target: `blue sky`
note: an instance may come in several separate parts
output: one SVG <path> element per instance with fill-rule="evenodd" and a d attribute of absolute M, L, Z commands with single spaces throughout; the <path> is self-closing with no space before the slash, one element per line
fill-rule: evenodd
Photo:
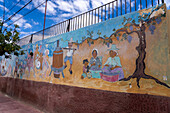
<path fill-rule="evenodd" d="M 48 27 L 60 22 L 61 22 L 74 16 L 95 8 L 109 2 L 114 1 L 112 0 L 49 0 L 48 3 L 47 8 L 46 27 Z M 44 17 L 44 9 L 45 5 L 42 5 L 42 6 L 35 10 L 34 11 L 23 18 L 16 22 L 14 23 L 17 24 L 20 26 L 19 31 L 21 33 L 20 36 L 21 38 L 28 35 L 41 30 L 43 29 Z M 28 2 L 31 0 L 5 0 L 6 13 L 5 20 L 17 11 Z M 6 26 L 13 22 L 26 13 L 45 1 L 46 0 L 32 0 L 32 1 L 27 7 L 22 10 L 9 21 L 8 22 L 3 25 Z M 0 19 L 2 19 L 3 15 L 3 4 L 4 0 L 0 0 Z M 165 0 L 166 5 L 167 3 L 167 8 L 170 9 L 170 0 Z M 10 11 L 9 10 L 19 1 L 20 1 L 18 5 Z M 134 0 L 130 0 L 132 1 L 132 8 L 134 5 Z M 154 5 L 156 5 L 156 3 L 159 0 L 152 0 L 155 2 Z M 137 0 L 137 5 L 139 8 L 139 0 Z M 151 1 L 151 0 L 148 0 L 148 4 Z M 129 7 L 129 5 L 127 2 L 127 7 Z M 142 0 L 142 2 L 145 2 L 145 0 Z M 129 0 L 127 0 L 125 1 L 129 2 Z"/>

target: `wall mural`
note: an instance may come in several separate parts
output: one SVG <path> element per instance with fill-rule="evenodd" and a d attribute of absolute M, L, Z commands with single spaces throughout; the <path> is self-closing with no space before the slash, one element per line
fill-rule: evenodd
<path fill-rule="evenodd" d="M 165 4 L 135 12 L 103 22 L 74 31 L 49 38 L 42 41 L 35 42 L 34 45 L 30 43 L 22 47 L 25 52 L 23 56 L 16 57 L 12 54 L 11 59 L 6 59 L 2 56 L 0 59 L 0 70 L 1 76 L 10 76 L 23 79 L 48 82 L 52 83 L 70 85 L 91 88 L 113 91 L 137 93 L 145 93 L 157 95 L 169 96 L 170 92 L 169 91 L 170 85 L 168 69 L 168 41 L 166 24 L 166 7 Z"/>

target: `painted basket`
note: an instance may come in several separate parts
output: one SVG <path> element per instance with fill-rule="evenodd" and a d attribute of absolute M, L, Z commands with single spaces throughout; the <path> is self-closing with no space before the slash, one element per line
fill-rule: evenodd
<path fill-rule="evenodd" d="M 114 82 L 119 80 L 119 75 L 120 74 L 116 73 L 113 75 L 114 74 L 110 75 L 106 73 L 100 73 L 101 79 L 102 79 L 109 82 Z"/>

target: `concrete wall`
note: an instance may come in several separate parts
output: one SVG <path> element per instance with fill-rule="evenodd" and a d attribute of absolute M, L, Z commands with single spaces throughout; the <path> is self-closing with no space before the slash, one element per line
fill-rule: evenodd
<path fill-rule="evenodd" d="M 126 93 L 116 92 L 106 91 L 94 89 L 83 88 L 79 87 L 64 85 L 51 84 L 46 82 L 39 82 L 27 80 L 10 78 L 8 77 L 1 77 L 0 80 L 0 91 L 1 91 L 11 96 L 28 103 L 41 110 L 45 112 L 46 113 L 50 112 L 51 113 L 169 113 L 170 109 L 170 98 L 168 97 L 161 96 L 157 96 L 145 94 L 140 94 Z"/>
<path fill-rule="evenodd" d="M 10 59 L 5 59 L 3 55 L 0 60 L 1 60 L 0 66 L 2 77 L 12 77 L 27 80 L 45 82 L 55 84 L 74 86 L 86 88 L 97 89 L 105 91 L 111 91 L 131 93 L 146 94 L 165 96 L 169 97 L 170 93 L 169 86 L 170 82 L 169 75 L 169 59 L 168 30 L 168 17 L 169 12 L 166 11 L 166 7 L 165 4 L 135 12 L 103 22 L 74 31 L 49 38 L 35 43 L 22 46 L 26 54 L 18 57 L 14 56 Z M 57 58 L 53 56 L 57 46 L 57 41 L 59 41 L 59 49 L 63 48 L 63 56 L 60 57 L 56 63 Z M 66 57 L 69 50 L 65 49 L 71 41 L 72 45 L 72 48 L 76 50 L 70 59 Z M 83 60 L 85 61 L 86 58 L 89 62 L 90 69 L 87 75 L 83 71 L 83 66 L 84 68 Z M 92 51 L 97 48 L 97 59 L 93 61 L 93 57 Z M 110 60 L 110 52 L 112 49 L 112 53 L 116 52 L 116 56 Z M 60 65 L 61 69 L 54 68 L 53 61 L 55 65 Z M 65 69 L 61 67 L 65 65 L 64 59 L 67 60 Z M 57 79 L 54 75 L 54 73 L 60 75 Z M 100 65 L 92 66 L 93 62 Z M 73 61 L 71 69 L 70 61 Z M 34 53 L 32 57 L 30 51 Z M 69 73 L 69 68 L 73 73 Z M 105 66 L 107 63 L 110 67 Z"/>

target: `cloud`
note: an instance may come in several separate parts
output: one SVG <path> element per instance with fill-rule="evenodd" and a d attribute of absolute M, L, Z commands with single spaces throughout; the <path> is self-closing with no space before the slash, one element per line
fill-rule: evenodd
<path fill-rule="evenodd" d="M 112 0 L 92 0 L 92 7 L 95 8 L 107 3 L 114 1 Z"/>
<path fill-rule="evenodd" d="M 2 5 L 0 5 L 0 9 L 4 10 L 4 6 Z M 5 6 L 5 11 L 10 11 L 6 8 Z"/>
<path fill-rule="evenodd" d="M 24 29 L 31 28 L 33 27 L 28 23 L 27 23 L 24 25 Z"/>
<path fill-rule="evenodd" d="M 17 14 L 10 20 L 14 21 L 16 21 L 15 23 L 16 24 L 20 26 L 21 28 L 26 22 L 26 20 L 22 18 L 19 20 L 17 22 L 16 20 L 21 17 L 23 16 L 21 14 Z"/>
<path fill-rule="evenodd" d="M 58 12 L 54 9 L 57 8 L 57 5 L 50 1 L 48 1 L 47 4 L 47 15 L 56 15 L 57 13 Z M 32 1 L 34 6 L 35 7 L 36 7 L 44 2 L 44 0 L 34 0 Z M 42 12 L 43 14 L 45 11 L 45 3 L 39 7 L 38 10 Z"/>
<path fill-rule="evenodd" d="M 4 23 L 3 26 L 7 27 L 9 25 L 6 23 Z"/>
<path fill-rule="evenodd" d="M 169 0 L 165 0 L 166 5 L 169 10 L 170 8 L 169 9 L 170 6 L 170 1 Z"/>
<path fill-rule="evenodd" d="M 33 7 L 33 5 L 29 4 L 24 8 L 31 10 L 30 9 L 34 8 Z M 23 7 L 25 5 L 19 4 L 16 6 Z"/>
<path fill-rule="evenodd" d="M 20 14 L 16 14 L 11 20 L 14 22 L 15 20 L 16 22 L 14 24 L 15 24 L 19 25 L 19 27 L 24 27 L 24 29 L 31 28 L 32 28 L 32 25 L 27 22 L 28 21 L 22 18 L 21 19 L 17 21 L 16 21 L 18 19 L 19 18 L 23 16 Z"/>
<path fill-rule="evenodd" d="M 34 25 L 38 25 L 40 23 L 33 21 Z"/>
<path fill-rule="evenodd" d="M 3 2 L 5 0 L 0 0 L 0 2 Z"/>

